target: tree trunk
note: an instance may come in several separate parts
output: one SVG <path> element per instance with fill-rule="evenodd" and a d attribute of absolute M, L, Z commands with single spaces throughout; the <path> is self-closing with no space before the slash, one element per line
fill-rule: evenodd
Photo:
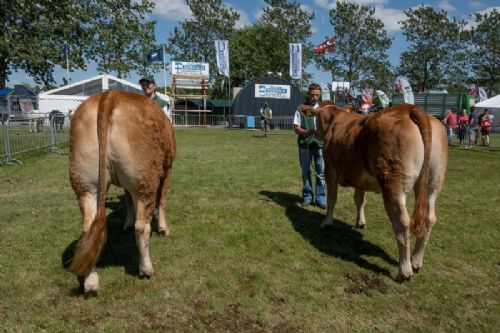
<path fill-rule="evenodd" d="M 0 59 L 0 89 L 4 89 L 6 86 L 6 59 Z"/>

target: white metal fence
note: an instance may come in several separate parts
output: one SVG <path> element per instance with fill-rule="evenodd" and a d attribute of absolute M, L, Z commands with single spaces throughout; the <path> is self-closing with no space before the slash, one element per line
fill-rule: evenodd
<path fill-rule="evenodd" d="M 69 141 L 69 125 L 70 121 L 68 116 L 50 117 L 46 114 L 38 114 L 35 116 L 9 118 L 2 122 L 1 127 L 2 134 L 0 138 L 0 164 L 5 164 L 22 163 L 17 157 L 21 154 L 32 151 L 45 148 L 49 152 L 62 152 L 57 146 Z"/>

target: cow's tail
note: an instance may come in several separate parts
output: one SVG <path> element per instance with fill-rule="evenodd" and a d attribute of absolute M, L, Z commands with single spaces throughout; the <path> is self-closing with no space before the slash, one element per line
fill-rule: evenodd
<path fill-rule="evenodd" d="M 116 105 L 116 99 L 113 97 L 112 92 L 108 91 L 103 94 L 99 103 L 97 121 L 97 130 L 99 150 L 99 161 L 97 213 L 88 232 L 84 233 L 78 244 L 69 270 L 73 273 L 79 276 L 89 274 L 95 265 L 100 255 L 107 238 L 106 222 L 105 201 L 107 186 L 107 182 L 106 178 L 108 163 L 108 144 L 109 128 L 112 112 Z"/>
<path fill-rule="evenodd" d="M 424 159 L 420 175 L 416 183 L 415 204 L 410 223 L 410 229 L 412 233 L 419 237 L 423 236 L 426 230 L 426 221 L 429 209 L 429 202 L 428 198 L 430 174 L 432 135 L 432 130 L 429 118 L 425 113 L 416 107 L 411 107 L 409 115 L 413 122 L 417 124 L 422 137 L 424 148 Z"/>

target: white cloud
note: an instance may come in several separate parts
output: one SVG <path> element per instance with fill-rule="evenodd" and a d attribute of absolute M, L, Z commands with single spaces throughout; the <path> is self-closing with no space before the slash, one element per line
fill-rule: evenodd
<path fill-rule="evenodd" d="M 471 1 L 468 5 L 470 6 L 468 7 L 475 8 L 482 8 L 486 6 L 480 1 Z"/>
<path fill-rule="evenodd" d="M 456 11 L 456 8 L 447 0 L 441 0 L 438 4 L 438 8 L 442 9 L 448 12 L 452 12 Z"/>
<path fill-rule="evenodd" d="M 402 10 L 387 8 L 380 6 L 375 6 L 375 12 L 374 16 L 379 19 L 383 22 L 388 34 L 397 31 L 401 29 L 401 27 L 398 21 L 402 21 L 406 19 L 406 16 Z"/>
<path fill-rule="evenodd" d="M 468 29 L 477 27 L 478 23 L 476 22 L 475 21 L 475 17 L 472 12 L 471 14 L 466 20 L 466 24 Z M 495 10 L 498 12 L 500 12 L 500 7 L 498 6 L 494 7 L 490 7 L 485 9 L 481 11 L 477 11 L 477 13 L 483 14 L 481 15 L 487 14 Z"/>
<path fill-rule="evenodd" d="M 240 15 L 239 19 L 236 23 L 236 28 L 240 29 L 251 24 L 250 20 L 247 14 L 247 13 L 240 9 L 238 9 L 233 7 L 232 9 Z"/>
<path fill-rule="evenodd" d="M 323 8 L 329 10 L 334 8 L 335 6 L 335 0 L 331 1 L 327 0 L 314 0 L 314 2 L 318 7 Z"/>
<path fill-rule="evenodd" d="M 153 14 L 157 15 L 168 21 L 176 22 L 183 21 L 192 17 L 191 9 L 186 5 L 184 0 L 155 0 L 155 8 Z"/>
<path fill-rule="evenodd" d="M 387 4 L 390 1 L 386 0 L 342 0 L 346 2 L 356 3 L 360 5 L 372 6 L 381 5 Z M 318 7 L 323 8 L 329 10 L 335 8 L 336 4 L 336 0 L 314 0 L 314 2 Z"/>

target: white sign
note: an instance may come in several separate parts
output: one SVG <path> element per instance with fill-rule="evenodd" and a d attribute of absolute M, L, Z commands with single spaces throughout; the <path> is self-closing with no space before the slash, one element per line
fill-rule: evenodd
<path fill-rule="evenodd" d="M 172 61 L 171 67 L 172 75 L 176 75 L 197 76 L 209 76 L 209 63 L 204 63 L 186 62 Z"/>
<path fill-rule="evenodd" d="M 292 79 L 301 79 L 302 77 L 302 44 L 292 43 L 290 45 L 289 43 L 290 63 L 290 75 Z"/>
<path fill-rule="evenodd" d="M 229 48 L 228 41 L 226 40 L 216 40 L 215 42 L 216 54 L 216 58 L 217 66 L 219 74 L 229 77 Z"/>
<path fill-rule="evenodd" d="M 255 84 L 255 98 L 265 98 L 286 99 L 290 99 L 290 85 L 282 85 L 262 84 Z"/>

